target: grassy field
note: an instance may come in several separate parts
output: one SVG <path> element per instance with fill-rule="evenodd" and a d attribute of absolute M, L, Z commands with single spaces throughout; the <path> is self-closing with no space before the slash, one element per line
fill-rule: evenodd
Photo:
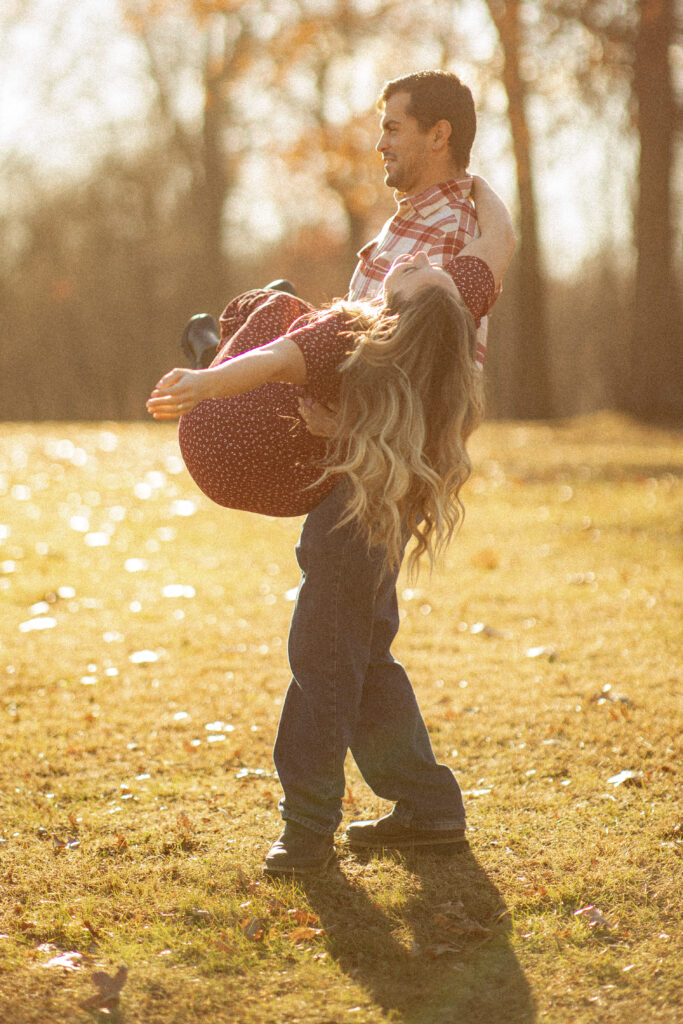
<path fill-rule="evenodd" d="M 0 1019 L 15 1024 L 64 1024 L 91 1019 L 134 1024 L 343 1024 L 499 1024 L 681 1021 L 681 808 L 676 804 L 681 708 L 681 436 L 602 415 L 560 424 L 486 424 L 472 444 L 476 471 L 466 489 L 467 521 L 439 572 L 401 585 L 402 627 L 396 652 L 412 675 L 438 758 L 453 767 L 466 794 L 471 844 L 455 855 L 357 859 L 339 838 L 337 868 L 304 886 L 262 879 L 262 858 L 281 827 L 270 751 L 287 680 L 286 637 L 297 573 L 293 550 L 301 521 L 265 519 L 221 510 L 200 495 L 181 466 L 172 425 L 4 425 L 0 456 L 0 593 L 2 605 L 0 668 Z M 346 820 L 385 812 L 349 763 Z M 97 971 L 115 976 L 120 966 L 128 968 L 124 986 L 93 983 Z"/>

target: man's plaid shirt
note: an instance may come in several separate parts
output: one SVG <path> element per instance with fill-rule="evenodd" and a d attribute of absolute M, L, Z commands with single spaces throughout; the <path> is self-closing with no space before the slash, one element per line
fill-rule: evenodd
<path fill-rule="evenodd" d="M 353 300 L 366 300 L 376 298 L 381 291 L 383 280 L 397 257 L 404 254 L 413 255 L 424 250 L 430 259 L 448 271 L 449 265 L 462 249 L 478 232 L 474 207 L 470 198 L 472 179 L 469 175 L 463 178 L 435 185 L 418 195 L 399 199 L 397 212 L 385 224 L 377 237 L 363 247 L 358 254 L 359 261 L 350 283 L 349 298 Z M 478 331 L 478 362 L 483 364 L 486 345 L 486 323 Z"/>

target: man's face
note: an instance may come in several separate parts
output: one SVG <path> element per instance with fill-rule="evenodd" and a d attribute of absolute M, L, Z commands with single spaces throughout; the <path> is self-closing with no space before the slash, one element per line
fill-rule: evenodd
<path fill-rule="evenodd" d="M 431 163 L 433 156 L 430 133 L 421 131 L 416 119 L 406 112 L 411 96 L 406 92 L 398 92 L 389 97 L 384 110 L 381 122 L 382 133 L 375 149 L 382 155 L 385 172 L 385 184 L 405 194 L 417 194 L 432 184 Z"/>

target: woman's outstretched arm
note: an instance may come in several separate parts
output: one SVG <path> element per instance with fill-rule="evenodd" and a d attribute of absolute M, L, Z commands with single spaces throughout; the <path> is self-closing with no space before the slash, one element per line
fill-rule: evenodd
<path fill-rule="evenodd" d="M 249 391 L 265 383 L 277 381 L 298 385 L 306 384 L 306 366 L 302 352 L 295 342 L 285 336 L 207 369 L 197 370 L 175 368 L 164 375 L 156 385 L 147 401 L 147 410 L 155 420 L 173 420 L 190 411 L 200 402 L 209 398 L 227 398 Z"/>

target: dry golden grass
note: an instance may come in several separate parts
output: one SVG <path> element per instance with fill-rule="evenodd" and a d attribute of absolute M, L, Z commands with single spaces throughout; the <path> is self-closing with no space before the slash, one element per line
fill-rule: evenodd
<path fill-rule="evenodd" d="M 674 1022 L 680 1018 L 680 807 L 676 806 L 677 743 L 680 733 L 681 610 L 681 437 L 604 415 L 557 425 L 486 424 L 473 443 L 476 473 L 466 490 L 467 522 L 438 573 L 401 586 L 403 623 L 396 652 L 411 672 L 439 759 L 452 765 L 467 795 L 471 848 L 449 857 L 355 859 L 340 840 L 338 870 L 303 886 L 261 880 L 261 859 L 280 827 L 270 750 L 287 677 L 286 636 L 297 572 L 293 551 L 300 521 L 273 521 L 218 509 L 200 496 L 179 463 L 174 428 L 155 425 L 4 425 L 0 461 L 0 591 L 3 609 L 0 654 L 0 1019 L 22 1024 L 106 1019 L 135 1024 L 182 1022 L 468 1024 Z M 92 1006 L 94 970 L 114 974 L 120 964 L 129 969 L 119 1000 L 106 1017 Z M 385 811 L 349 764 L 346 818 Z"/>

